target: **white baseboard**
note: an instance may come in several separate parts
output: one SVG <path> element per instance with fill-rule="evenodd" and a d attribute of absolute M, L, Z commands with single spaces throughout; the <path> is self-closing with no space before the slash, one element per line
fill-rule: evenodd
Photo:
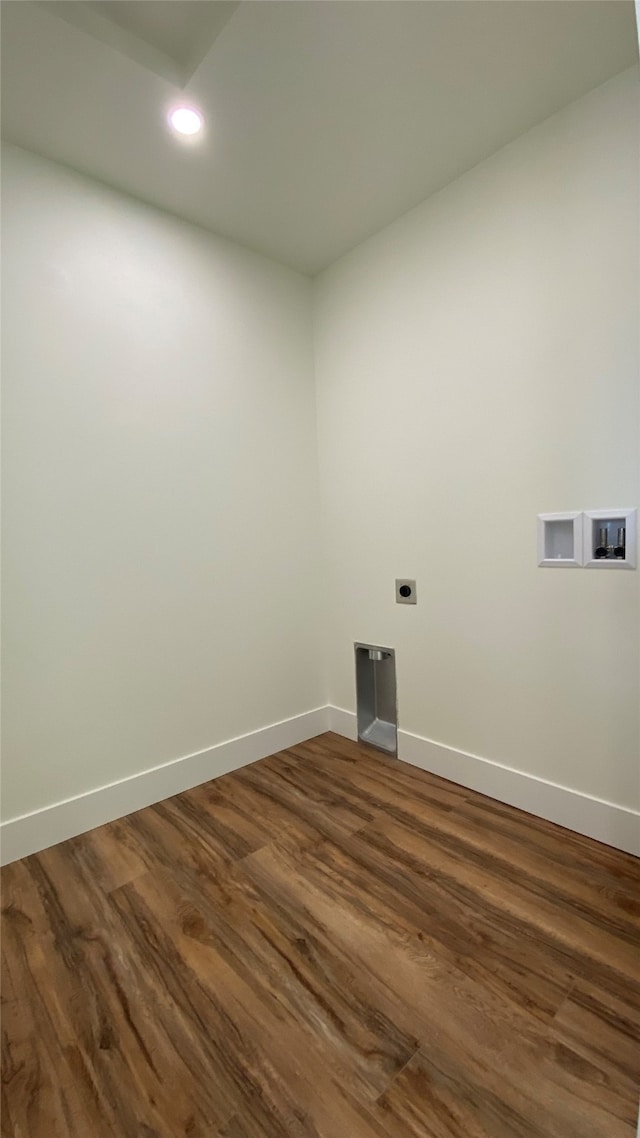
<path fill-rule="evenodd" d="M 357 741 L 357 718 L 355 713 L 330 705 L 328 706 L 328 730 L 332 731 L 354 741 Z"/>
<path fill-rule="evenodd" d="M 2 865 L 9 863 L 175 795 L 183 791 L 318 735 L 328 730 L 328 708 L 322 707 L 183 757 L 28 814 L 5 821 L 0 828 Z"/>
<path fill-rule="evenodd" d="M 28 814 L 4 822 L 0 828 L 2 865 L 12 862 L 152 804 L 330 730 L 352 740 L 357 739 L 356 713 L 332 706 L 314 710 L 192 754 Z M 629 853 L 640 855 L 640 813 L 413 734 L 400 730 L 398 734 L 399 757 L 404 761 Z"/>
<path fill-rule="evenodd" d="M 398 735 L 398 756 L 404 761 L 481 793 L 619 849 L 640 856 L 640 812 L 618 805 L 510 768 L 482 757 L 458 750 L 400 729 Z M 350 739 L 357 739 L 357 723 L 355 713 L 331 705 L 328 709 L 329 729 Z"/>

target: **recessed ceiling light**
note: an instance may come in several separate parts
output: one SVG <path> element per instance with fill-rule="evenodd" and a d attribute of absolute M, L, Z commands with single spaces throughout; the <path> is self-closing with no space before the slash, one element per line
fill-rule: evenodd
<path fill-rule="evenodd" d="M 201 131 L 204 124 L 203 114 L 193 107 L 183 105 L 173 108 L 169 115 L 169 122 L 171 126 L 177 133 L 187 136 L 192 136 L 197 134 Z"/>

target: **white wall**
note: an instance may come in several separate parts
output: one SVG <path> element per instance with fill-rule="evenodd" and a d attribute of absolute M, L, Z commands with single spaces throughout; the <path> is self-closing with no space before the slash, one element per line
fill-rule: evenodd
<path fill-rule="evenodd" d="M 333 705 L 354 708 L 353 640 L 392 644 L 397 650 L 401 728 L 623 806 L 639 805 L 639 573 L 541 570 L 536 567 L 535 515 L 542 511 L 639 503 L 636 77 L 628 72 L 547 121 L 350 254 L 320 278 L 316 286 L 317 424 L 322 475 L 322 546 L 319 541 L 310 282 L 290 271 L 15 148 L 3 149 L 4 623 L 3 816 L 12 819 L 327 703 L 317 647 L 324 628 Z M 48 841 L 143 803 L 149 782 L 86 810 L 58 811 Z M 398 575 L 418 577 L 419 606 L 395 606 L 392 581 Z M 10 857 L 38 846 L 39 814 L 25 837 L 16 836 Z M 179 770 L 151 781 L 160 797 L 181 787 Z M 199 781 L 217 772 L 206 755 L 188 768 Z M 230 765 L 258 756 L 244 745 L 224 751 Z M 279 730 L 268 736 L 270 750 L 285 745 Z"/>
<path fill-rule="evenodd" d="M 4 450 L 4 817 L 11 818 L 327 703 L 315 649 L 318 631 L 317 481 L 309 280 L 13 147 L 3 150 Z"/>
<path fill-rule="evenodd" d="M 640 804 L 638 573 L 536 568 L 537 512 L 639 504 L 640 497 L 638 412 L 637 75 L 628 71 L 548 120 L 343 258 L 317 280 L 316 367 L 324 533 L 331 588 L 327 642 L 332 704 L 354 708 L 353 641 L 396 646 L 400 725 L 405 730 L 606 800 L 632 807 Z M 393 582 L 398 575 L 418 578 L 418 607 L 395 606 Z"/>

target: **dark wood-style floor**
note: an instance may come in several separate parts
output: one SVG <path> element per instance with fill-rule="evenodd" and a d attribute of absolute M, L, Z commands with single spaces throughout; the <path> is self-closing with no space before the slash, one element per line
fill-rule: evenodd
<path fill-rule="evenodd" d="M 2 1135 L 26 1138 L 481 1138 L 633 1138 L 640 1071 L 639 861 L 341 738 L 327 734 L 4 869 L 3 1101 Z"/>

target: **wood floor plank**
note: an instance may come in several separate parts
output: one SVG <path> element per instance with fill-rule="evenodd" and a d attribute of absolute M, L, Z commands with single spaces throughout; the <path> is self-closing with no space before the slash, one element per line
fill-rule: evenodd
<path fill-rule="evenodd" d="M 296 861 L 285 851 L 269 847 L 247 859 L 246 867 L 266 896 L 271 891 L 286 899 L 288 906 L 301 912 L 309 929 L 324 930 L 324 935 L 353 961 L 359 981 L 370 989 L 369 999 L 381 1008 L 392 1008 L 396 1024 L 422 1041 L 435 1030 L 458 1037 L 455 1046 L 461 1048 L 476 1044 L 495 1054 L 497 1063 L 503 1061 L 512 1032 L 537 1044 L 543 1030 L 536 1019 L 472 980 L 439 953 L 437 946 L 412 934 L 409 924 L 390 907 L 386 910 L 368 897 L 360 897 L 357 885 L 346 904 L 337 866 L 347 873 L 345 856 L 327 847 L 307 851 Z"/>
<path fill-rule="evenodd" d="M 499 815 L 498 826 L 495 811 L 480 810 L 476 803 L 465 803 L 449 819 L 440 819 L 438 839 L 457 849 L 471 847 L 466 852 L 485 864 L 491 863 L 511 867 L 512 874 L 533 893 L 552 894 L 555 902 L 563 904 L 601 925 L 615 926 L 615 932 L 635 940 L 640 914 L 640 874 L 637 860 L 623 854 L 615 874 L 601 856 L 593 860 L 567 855 L 566 850 L 562 859 L 558 857 L 558 835 L 552 840 L 548 832 L 529 826 L 523 833 L 516 820 Z"/>
<path fill-rule="evenodd" d="M 636 895 L 640 874 L 640 866 L 638 858 L 538 817 L 480 794 L 467 792 L 466 800 L 460 807 L 462 816 L 482 818 L 485 825 L 492 830 L 519 835 L 524 844 L 546 850 L 550 856 L 560 857 L 569 869 L 581 871 L 595 881 L 600 878 L 614 885 L 625 885 Z"/>
<path fill-rule="evenodd" d="M 224 811 L 229 811 L 243 823 L 250 818 L 254 837 L 254 849 L 277 840 L 294 848 L 302 847 L 335 835 L 353 831 L 353 819 L 348 815 L 346 824 L 322 803 L 318 803 L 309 795 L 291 794 L 291 788 L 281 783 L 272 770 L 262 769 L 262 764 L 255 764 L 246 770 L 242 779 L 238 778 L 234 781 L 220 780 L 208 786 L 202 806 L 215 815 L 220 805 Z"/>
<path fill-rule="evenodd" d="M 402 851 L 386 842 L 379 825 L 375 824 L 353 835 L 345 836 L 308 851 L 303 864 L 324 878 L 325 887 L 340 911 L 356 912 L 360 910 L 422 954 L 427 949 L 454 969 L 481 983 L 504 998 L 513 1001 L 536 1017 L 546 1021 L 552 1018 L 565 996 L 574 978 L 563 962 L 557 963 L 518 927 L 503 928 L 485 908 L 482 896 L 459 902 L 430 878 L 428 865 L 413 862 L 408 865 Z M 274 853 L 267 846 L 263 857 L 248 858 L 244 867 L 257 886 L 256 867 Z M 299 853 L 292 864 L 303 865 Z M 293 871 L 285 864 L 285 877 Z M 285 856 L 284 848 L 278 847 L 279 856 Z"/>
<path fill-rule="evenodd" d="M 26 1004 L 20 997 L 25 987 L 34 983 L 33 974 L 27 966 L 19 945 L 14 942 L 14 929 L 5 927 L 3 936 L 7 938 L 2 969 L 2 1055 L 3 1105 L 1 1121 L 1 1135 L 25 1138 L 32 1133 L 49 1133 L 55 1138 L 68 1134 L 68 1106 L 65 1102 L 60 1080 L 47 1051 L 50 1033 L 48 1019 L 36 992 Z"/>
<path fill-rule="evenodd" d="M 85 874 L 107 893 L 133 880 L 145 871 L 146 866 L 127 839 L 128 828 L 125 820 L 105 825 L 70 841 L 68 850 L 75 850 L 76 856 L 84 865 Z"/>
<path fill-rule="evenodd" d="M 375 826 L 389 838 L 398 860 L 407 855 L 414 866 L 428 866 L 428 874 L 446 893 L 471 906 L 480 899 L 490 918 L 543 945 L 552 960 L 567 966 L 574 974 L 599 981 L 623 997 L 631 992 L 636 1000 L 640 997 L 638 938 L 640 931 L 640 923 L 636 917 L 621 918 L 613 903 L 609 912 L 602 914 L 593 903 L 585 914 L 580 905 L 570 902 L 564 890 L 557 892 L 552 884 L 548 887 L 531 873 L 522 877 L 508 862 L 497 857 L 479 855 L 471 844 L 451 839 L 440 823 L 429 822 L 411 829 L 384 821 Z"/>
<path fill-rule="evenodd" d="M 344 1081 L 334 1077 L 342 1065 L 339 1060 L 329 1069 L 321 1039 L 305 1033 L 297 1018 L 288 1014 L 282 1002 L 271 1000 L 260 976 L 254 976 L 222 956 L 212 944 L 201 916 L 194 930 L 194 913 L 173 913 L 168 906 L 166 884 L 149 875 L 120 890 L 113 898 L 128 927 L 147 941 L 147 957 L 183 1008 L 188 1001 L 189 1013 L 201 1031 L 217 1047 L 218 1067 L 214 1078 L 226 1078 L 240 1100 L 251 1102 L 250 1117 L 264 1135 L 283 1133 L 283 1123 L 290 1127 L 296 1118 L 301 1132 L 328 1138 L 336 1132 L 383 1138 L 384 1130 L 352 1096 L 348 1069 Z"/>
<path fill-rule="evenodd" d="M 640 862 L 630 857 L 329 733 L 3 869 L 3 1138 L 426 1138 L 634 1138 L 640 1067 Z"/>
<path fill-rule="evenodd" d="M 626 1092 L 633 1113 L 640 1083 L 640 1004 L 628 998 L 623 1000 L 592 984 L 579 980 L 573 986 L 554 1019 L 554 1034 L 559 1041 L 566 1044 L 592 1062 L 620 1084 L 622 1096 Z"/>
<path fill-rule="evenodd" d="M 374 807 L 355 801 L 348 795 L 341 794 L 331 780 L 313 780 L 313 761 L 292 763 L 287 752 L 278 754 L 238 771 L 238 781 L 249 786 L 257 793 L 263 796 L 265 807 L 269 810 L 269 804 L 289 813 L 288 825 L 296 826 L 301 821 L 322 836 L 330 836 L 335 832 L 351 832 L 361 828 L 377 816 L 381 806 Z"/>
<path fill-rule="evenodd" d="M 379 1115 L 395 1138 L 457 1138 L 460 1134 L 473 1138 L 630 1138 L 634 1130 L 628 1119 L 618 1117 L 625 1111 L 615 1092 L 611 1092 L 600 1070 L 580 1061 L 580 1057 L 568 1050 L 561 1057 L 550 1039 L 546 1051 L 541 1046 L 539 1060 L 513 1040 L 509 1062 L 500 1068 L 487 1064 L 481 1051 L 465 1055 L 464 1065 L 459 1064 L 449 1048 L 435 1040 L 415 1056 L 378 1103 Z"/>
<path fill-rule="evenodd" d="M 242 914 L 237 906 L 231 914 L 226 911 L 211 913 L 204 895 L 198 907 L 182 888 L 156 873 L 137 880 L 132 888 L 171 936 L 172 941 L 199 975 L 209 976 L 231 968 L 238 980 L 248 986 L 250 999 L 263 1018 L 270 1017 L 273 1031 L 295 1035 L 295 1046 L 309 1054 L 315 1053 L 318 1065 L 339 1073 L 345 1083 L 365 1100 L 376 1098 L 419 1047 L 416 1038 L 398 1029 L 378 1008 L 362 1000 L 349 960 L 328 945 L 315 941 L 308 929 L 286 905 L 246 905 Z"/>
<path fill-rule="evenodd" d="M 14 1001 L 3 1021 L 9 1047 L 22 1038 L 22 1044 L 34 1048 L 37 1058 L 34 1065 L 23 1058 L 13 1069 L 22 1076 L 27 1075 L 32 1092 L 32 1110 L 52 1114 L 49 1121 L 31 1119 L 24 1124 L 24 1135 L 52 1132 L 73 1135 L 85 1132 L 106 1138 L 118 1123 L 105 1094 L 105 1088 L 93 1078 L 85 1059 L 80 1027 L 60 1014 L 66 996 L 66 985 L 59 982 L 68 968 L 75 976 L 80 976 L 79 956 L 72 946 L 64 945 L 52 931 L 44 935 L 29 935 L 12 914 L 3 927 L 4 968 L 13 973 Z M 96 1003 L 92 987 L 79 987 L 67 1009 L 72 1020 L 75 1009 L 93 1009 Z M 10 1083 L 7 1096 L 11 1115 L 22 1104 L 14 1084 Z M 130 1095 L 122 1112 L 125 1119 L 130 1118 Z M 3 1079 L 8 1073 L 3 1066 Z"/>
<path fill-rule="evenodd" d="M 310 773 L 340 787 L 341 792 L 350 796 L 360 795 L 364 802 L 379 815 L 382 802 L 385 816 L 395 807 L 412 817 L 426 810 L 450 810 L 466 802 L 469 791 L 459 785 L 440 779 L 399 760 L 387 756 L 371 747 L 361 746 L 361 754 L 355 759 L 347 741 L 328 732 L 320 744 L 316 739 L 285 752 L 290 760 L 299 764 L 306 759 Z"/>
<path fill-rule="evenodd" d="M 107 1133 L 148 1134 L 150 1138 L 165 1138 L 185 1131 L 205 1138 L 212 1126 L 226 1121 L 237 1108 L 237 1098 L 219 1078 L 213 1096 L 206 1082 L 215 1075 L 216 1049 L 194 1028 L 183 1001 L 176 1001 L 161 975 L 152 972 L 147 943 L 136 944 L 112 900 L 120 891 L 105 895 L 83 874 L 83 864 L 62 845 L 39 855 L 33 873 L 52 918 L 57 952 L 47 952 L 48 975 L 43 983 L 39 974 L 32 978 L 47 1006 L 47 1014 L 64 1046 L 72 1048 L 78 1083 L 84 1082 L 94 1092 L 89 1104 L 94 1106 L 93 1132 L 98 1133 L 100 1119 L 108 1119 Z M 59 901 L 63 883 L 67 904 L 63 911 Z"/>

